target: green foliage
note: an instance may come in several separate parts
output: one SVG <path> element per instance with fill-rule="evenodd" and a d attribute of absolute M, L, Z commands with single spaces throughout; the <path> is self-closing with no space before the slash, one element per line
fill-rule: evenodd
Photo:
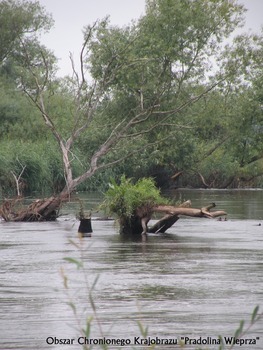
<path fill-rule="evenodd" d="M 25 168 L 21 178 L 21 184 L 22 192 L 27 193 L 37 192 L 42 193 L 51 191 L 56 192 L 64 186 L 64 177 L 62 172 L 62 168 L 60 156 L 56 149 L 56 145 L 48 142 L 36 143 L 15 141 L 17 142 L 1 142 L 0 147 L 0 187 L 3 192 L 14 191 L 16 190 L 13 174 L 18 177 L 24 166 Z"/>
<path fill-rule="evenodd" d="M 235 4 L 224 1 L 205 1 L 199 0 L 195 1 L 181 0 L 172 1 L 170 0 L 147 0 L 146 15 L 142 20 L 144 32 L 150 42 L 147 48 L 151 48 L 158 56 L 160 51 L 167 60 L 174 64 L 178 64 L 190 74 L 194 73 L 195 78 L 202 75 L 205 68 L 204 62 L 208 62 L 208 57 L 215 53 L 219 43 L 235 29 L 242 21 L 242 7 Z M 193 57 L 198 52 L 196 59 Z"/>
<path fill-rule="evenodd" d="M 251 316 L 251 324 L 255 323 L 258 319 L 259 319 L 260 315 L 258 315 L 259 308 L 258 304 L 254 309 Z"/>
<path fill-rule="evenodd" d="M 238 173 L 239 167 L 238 163 L 227 153 L 222 148 L 218 148 L 213 154 L 209 156 L 202 161 L 199 162 L 197 170 L 204 176 L 210 186 L 216 188 L 224 187 L 224 185 L 228 183 L 232 177 L 234 177 Z"/>
<path fill-rule="evenodd" d="M 109 18 L 96 23 L 92 31 L 90 26 L 85 27 L 84 38 L 90 38 L 84 51 L 83 62 L 90 75 L 81 86 L 80 81 L 68 78 L 59 80 L 55 77 L 56 57 L 38 42 L 38 32 L 51 29 L 52 19 L 38 2 L 11 0 L 2 0 L 0 4 L 0 138 L 0 185 L 3 192 L 14 188 L 13 171 L 17 176 L 25 165 L 25 170 L 22 177 L 26 191 L 59 191 L 65 183 L 61 155 L 50 131 L 46 129 L 41 114 L 20 92 L 22 86 L 27 88 L 34 100 L 39 90 L 34 84 L 35 75 L 40 86 L 44 84 L 43 94 L 45 109 L 62 140 L 67 140 L 72 131 L 87 123 L 87 130 L 74 139 L 74 145 L 70 150 L 70 162 L 74 178 L 83 174 L 90 166 L 92 157 L 111 136 L 119 135 L 117 142 L 113 142 L 110 151 L 106 151 L 98 161 L 99 165 L 113 164 L 78 186 L 79 190 L 97 190 L 105 187 L 110 177 L 118 178 L 124 173 L 136 179 L 143 176 L 152 176 L 155 168 L 163 169 L 170 174 L 182 170 L 186 175 L 185 185 L 200 186 L 199 178 L 191 176 L 200 172 L 209 184 L 216 187 L 227 185 L 233 179 L 233 185 L 262 186 L 263 180 L 262 104 L 263 100 L 262 67 L 263 35 L 241 35 L 220 55 L 220 45 L 243 21 L 244 7 L 236 3 L 224 0 L 146 0 L 146 14 L 136 22 L 121 28 L 110 25 Z M 223 72 L 227 76 L 213 92 L 179 112 L 174 110 L 207 89 L 208 84 L 218 79 L 211 67 L 211 61 L 217 58 L 221 80 Z M 133 186 L 130 180 L 123 180 L 127 190 L 123 209 L 116 204 L 116 213 L 122 216 L 122 210 L 132 216 L 137 196 L 129 188 Z M 118 131 L 135 116 L 138 116 L 122 135 Z M 149 203 L 157 198 L 147 198 L 147 189 L 142 197 Z M 90 76 L 97 81 L 94 88 L 89 84 Z M 164 118 L 162 113 L 166 110 L 172 110 Z M 120 193 L 125 190 L 113 183 Z M 96 92 L 103 91 L 97 99 Z M 74 94 L 80 86 L 79 95 Z"/>
<path fill-rule="evenodd" d="M 29 140 L 36 142 L 48 138 L 48 133 L 44 127 L 43 129 L 44 124 L 40 118 L 39 112 L 33 107 L 22 93 L 15 88 L 14 83 L 10 81 L 5 77 L 0 77 L 0 138 L 9 140 L 11 142 L 18 140 L 22 140 L 26 141 Z"/>
<path fill-rule="evenodd" d="M 257 305 L 254 309 L 251 315 L 251 319 L 249 324 L 245 327 L 245 321 L 243 320 L 240 321 L 239 325 L 234 334 L 234 338 L 237 339 L 241 339 L 246 337 L 249 333 L 254 324 L 262 319 L 263 315 L 262 311 L 259 315 L 259 306 Z M 218 337 L 221 339 L 221 344 L 219 348 L 219 350 L 221 350 L 225 349 L 224 344 L 223 338 L 222 336 Z M 235 343 L 234 341 L 230 347 L 228 347 L 228 350 L 235 348 L 236 348 Z"/>
<path fill-rule="evenodd" d="M 119 185 L 113 180 L 110 182 L 108 191 L 105 194 L 105 200 L 102 206 L 109 214 L 116 214 L 119 218 L 124 217 L 129 218 L 133 216 L 137 208 L 143 207 L 144 206 L 151 207 L 155 205 L 168 203 L 168 200 L 162 197 L 159 189 L 157 189 L 153 180 L 149 178 L 143 178 L 139 180 L 134 184 L 132 183 L 131 179 L 127 179 L 123 174 Z"/>
<path fill-rule="evenodd" d="M 79 269 L 83 267 L 82 261 L 69 257 L 65 257 L 64 260 L 70 262 L 70 263 L 74 263 L 76 265 L 77 269 Z"/>
<path fill-rule="evenodd" d="M 53 22 L 51 18 L 45 11 L 38 1 L 33 2 L 29 1 L 11 0 L 2 0 L 0 3 L 0 30 L 1 34 L 0 41 L 0 66 L 2 61 L 19 50 L 21 43 L 21 38 L 25 36 L 33 38 L 39 30 L 49 30 Z"/>

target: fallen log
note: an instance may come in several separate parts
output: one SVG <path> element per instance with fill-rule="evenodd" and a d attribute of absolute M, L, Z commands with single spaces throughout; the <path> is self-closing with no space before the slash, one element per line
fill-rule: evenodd
<path fill-rule="evenodd" d="M 191 208 L 191 202 L 189 200 L 178 206 L 166 205 L 147 205 L 137 208 L 131 217 L 122 216 L 119 220 L 120 226 L 120 233 L 134 235 L 152 233 L 164 233 L 179 220 L 180 216 L 212 218 L 226 216 L 227 214 L 224 210 L 209 211 L 217 205 L 213 203 L 199 209 L 195 208 Z M 62 203 L 68 200 L 68 196 L 64 194 L 63 196 L 51 197 L 40 200 L 40 198 L 32 202 L 29 206 L 23 207 L 21 196 L 11 200 L 5 200 L 0 207 L 0 216 L 6 221 L 12 221 L 16 222 L 23 221 L 54 221 L 58 216 Z M 81 224 L 79 228 L 79 233 L 82 234 L 91 233 L 92 231 L 90 220 L 81 211 L 80 216 Z M 154 213 L 162 213 L 166 215 L 150 228 L 148 228 L 148 224 Z"/>
<path fill-rule="evenodd" d="M 48 198 L 34 200 L 30 205 L 26 206 L 23 205 L 21 196 L 13 199 L 5 199 L 0 208 L 0 215 L 5 221 L 22 222 L 50 221 L 54 221 L 59 215 L 59 211 L 63 202 L 67 201 L 68 197 L 66 194 L 62 196 L 58 196 L 56 197 L 52 196 Z"/>
<path fill-rule="evenodd" d="M 16 209 L 15 209 L 19 202 L 20 204 L 21 200 L 21 197 L 17 197 L 13 199 L 5 199 L 1 206 L 0 207 L 0 217 L 4 219 L 6 221 L 12 221 L 15 215 Z"/>
<path fill-rule="evenodd" d="M 167 213 L 164 217 L 160 219 L 157 223 L 147 230 L 147 232 L 152 233 L 164 233 L 175 223 L 179 220 L 179 216 L 176 214 L 171 213 Z M 191 207 L 191 202 L 192 201 L 188 200 L 179 205 L 179 208 L 187 208 Z"/>
<path fill-rule="evenodd" d="M 210 212 L 210 210 L 216 206 L 214 202 L 205 207 L 198 209 L 188 207 L 191 205 L 191 201 L 187 201 L 178 206 L 179 207 L 167 205 L 160 205 L 152 207 L 151 211 L 148 215 L 141 218 L 142 234 L 151 233 L 163 233 L 167 231 L 171 226 L 179 220 L 180 216 L 200 217 L 209 218 L 214 218 L 228 215 L 225 211 L 221 210 Z M 159 220 L 155 225 L 150 228 L 149 229 L 147 225 L 150 220 L 153 213 L 165 213 L 166 215 Z"/>
<path fill-rule="evenodd" d="M 181 215 L 195 217 L 205 217 L 212 218 L 228 214 L 224 211 L 220 210 L 221 211 L 210 212 L 209 210 L 214 207 L 215 207 L 215 204 L 206 207 L 200 208 L 202 209 L 190 208 L 180 207 L 168 206 L 164 206 L 160 205 L 152 208 L 153 212 L 166 213 L 172 215 Z"/>

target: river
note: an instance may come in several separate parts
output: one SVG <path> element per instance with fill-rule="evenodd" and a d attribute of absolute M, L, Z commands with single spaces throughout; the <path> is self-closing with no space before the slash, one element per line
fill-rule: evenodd
<path fill-rule="evenodd" d="M 245 321 L 244 330 L 249 326 L 252 311 L 258 304 L 263 310 L 263 190 L 177 190 L 170 194 L 176 199 L 184 200 L 191 199 L 194 207 L 200 207 L 215 201 L 217 208 L 228 211 L 228 221 L 219 221 L 215 219 L 182 218 L 165 234 L 148 236 L 147 241 L 127 239 L 119 235 L 115 222 L 94 220 L 101 213 L 94 213 L 92 237 L 80 240 L 77 235 L 78 223 L 73 215 L 77 209 L 77 203 L 66 205 L 58 221 L 53 223 L 7 223 L 0 220 L 0 349 L 34 349 L 81 350 L 84 342 L 93 341 L 93 349 L 102 349 L 98 342 L 108 343 L 108 349 L 150 349 L 149 343 L 157 343 L 156 349 L 180 349 L 180 345 L 166 344 L 170 342 L 188 341 L 185 349 L 201 349 L 218 350 L 218 334 L 223 337 L 223 343 L 233 336 L 241 320 Z M 263 322 L 261 318 L 238 343 L 235 348 L 246 350 L 263 350 Z M 81 194 L 85 208 L 95 207 L 101 198 L 93 194 Z M 90 334 L 82 335 L 79 328 L 85 327 L 86 320 L 90 320 Z"/>

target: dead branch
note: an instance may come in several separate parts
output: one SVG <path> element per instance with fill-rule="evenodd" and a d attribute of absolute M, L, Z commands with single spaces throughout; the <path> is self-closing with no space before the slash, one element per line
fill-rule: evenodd
<path fill-rule="evenodd" d="M 174 181 L 178 180 L 176 179 L 183 174 L 183 171 L 180 171 L 176 173 L 172 176 L 171 177 L 172 180 Z"/>
<path fill-rule="evenodd" d="M 205 188 L 210 188 L 211 186 L 207 184 L 203 176 L 200 172 L 197 172 L 197 173 L 199 176 L 201 180 L 201 181 Z"/>
<path fill-rule="evenodd" d="M 163 233 L 167 231 L 172 225 L 178 221 L 181 215 L 186 216 L 197 217 L 214 218 L 220 216 L 226 216 L 227 214 L 225 211 L 221 210 L 210 212 L 210 210 L 216 206 L 214 202 L 205 207 L 199 209 L 195 208 L 191 208 L 191 201 L 187 200 L 178 206 L 162 205 L 151 207 L 142 207 L 137 209 L 136 214 L 140 218 L 141 222 L 141 226 L 143 230 L 142 234 L 151 233 Z M 154 212 L 159 213 L 165 213 L 166 215 L 160 219 L 157 223 L 150 228 L 149 229 L 147 225 L 150 220 Z"/>
<path fill-rule="evenodd" d="M 12 170 L 11 173 L 13 176 L 15 180 L 16 185 L 17 195 L 18 197 L 21 196 L 21 192 L 20 189 L 21 185 L 20 180 L 23 174 L 26 167 L 27 166 L 23 166 L 23 167 L 19 175 L 17 176 Z"/>
<path fill-rule="evenodd" d="M 208 207 L 203 208 L 199 209 L 195 208 L 187 208 L 177 207 L 165 205 L 161 205 L 153 207 L 153 212 L 166 213 L 166 214 L 175 215 L 181 215 L 195 217 L 205 217 L 212 218 L 228 214 L 224 211 L 219 211 L 209 212 Z"/>

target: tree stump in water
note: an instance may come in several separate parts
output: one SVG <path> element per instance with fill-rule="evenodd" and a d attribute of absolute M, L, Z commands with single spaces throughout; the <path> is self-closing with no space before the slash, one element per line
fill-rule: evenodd
<path fill-rule="evenodd" d="M 119 227 L 120 233 L 120 234 L 133 236 L 134 235 L 140 235 L 143 231 L 142 223 L 141 222 L 141 218 L 138 216 L 135 215 L 130 218 L 124 217 L 120 218 L 119 221 L 120 229 Z"/>
<path fill-rule="evenodd" d="M 91 237 L 91 233 L 93 232 L 91 223 L 91 219 L 90 217 L 88 218 L 84 218 L 80 219 L 80 225 L 79 223 L 78 233 L 83 237 Z"/>
<path fill-rule="evenodd" d="M 87 213 L 85 213 L 81 202 L 80 204 L 80 209 L 79 213 L 77 217 L 80 221 L 79 227 L 78 230 L 78 234 L 82 237 L 91 237 L 91 233 L 93 232 L 91 222 L 91 212 Z"/>

